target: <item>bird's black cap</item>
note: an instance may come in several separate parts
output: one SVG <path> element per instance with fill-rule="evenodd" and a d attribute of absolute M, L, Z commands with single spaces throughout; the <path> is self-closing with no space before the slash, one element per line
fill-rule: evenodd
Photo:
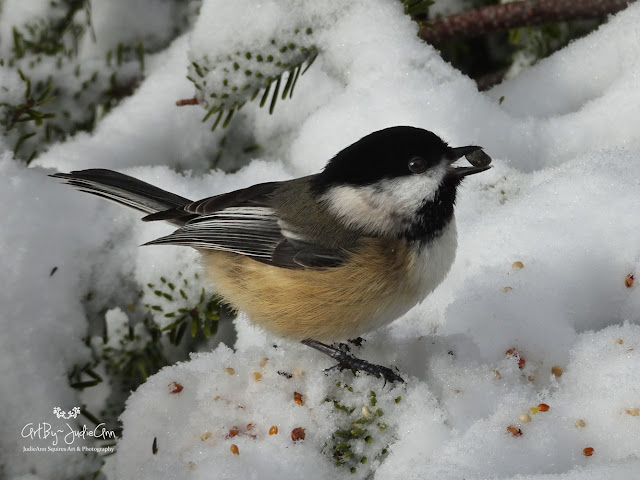
<path fill-rule="evenodd" d="M 421 157 L 431 166 L 439 164 L 445 156 L 450 155 L 451 150 L 445 142 L 432 132 L 419 128 L 407 126 L 395 126 L 371 133 L 338 153 L 329 162 L 323 171 L 315 178 L 314 185 L 315 190 L 323 191 L 331 186 L 339 184 L 360 185 L 369 185 L 386 178 L 393 178 L 410 175 L 411 171 L 407 167 L 407 161 L 414 156 Z"/>

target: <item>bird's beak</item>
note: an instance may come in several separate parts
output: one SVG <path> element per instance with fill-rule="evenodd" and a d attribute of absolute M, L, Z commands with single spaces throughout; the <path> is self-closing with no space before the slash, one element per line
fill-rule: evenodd
<path fill-rule="evenodd" d="M 451 170 L 456 176 L 460 178 L 485 171 L 492 167 L 490 164 L 492 160 L 479 146 L 464 146 L 450 149 L 450 152 L 447 158 L 452 163 L 464 156 L 473 166 L 471 167 L 452 167 Z"/>

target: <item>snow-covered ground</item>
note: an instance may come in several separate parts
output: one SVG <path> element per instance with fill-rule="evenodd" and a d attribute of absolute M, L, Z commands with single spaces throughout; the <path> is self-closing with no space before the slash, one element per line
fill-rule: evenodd
<path fill-rule="evenodd" d="M 380 0 L 329 2 L 205 0 L 195 28 L 146 61 L 147 77 L 134 94 L 106 116 L 92 134 L 80 134 L 44 153 L 28 168 L 13 159 L 10 147 L 0 143 L 0 202 L 4 207 L 0 252 L 4 281 L 0 290 L 0 399 L 0 476 L 11 478 L 72 478 L 100 467 L 95 458 L 78 453 L 24 451 L 28 445 L 52 446 L 52 436 L 25 435 L 24 426 L 56 422 L 50 411 L 57 406 L 66 411 L 83 402 L 67 382 L 68 369 L 89 359 L 86 318 L 81 296 L 89 289 L 115 308 L 108 314 L 115 324 L 123 315 L 122 277 L 144 285 L 177 270 L 190 277 L 199 271 L 195 253 L 186 248 L 137 246 L 172 230 L 170 226 L 138 222 L 139 214 L 61 186 L 46 174 L 90 167 L 114 168 L 194 199 L 270 180 L 285 179 L 318 171 L 333 154 L 369 132 L 392 125 L 412 125 L 430 129 L 454 145 L 481 144 L 494 159 L 493 169 L 464 181 L 456 208 L 459 234 L 459 255 L 447 279 L 426 301 L 387 328 L 369 335 L 356 354 L 373 362 L 397 366 L 408 383 L 397 387 L 348 372 L 322 373 L 333 362 L 306 347 L 266 336 L 241 316 L 235 321 L 239 336 L 233 350 L 223 345 L 159 372 L 132 394 L 122 417 L 125 433 L 102 471 L 111 479 L 208 478 L 280 478 L 477 479 L 638 479 L 640 457 L 640 277 L 633 285 L 627 275 L 640 273 L 640 5 L 632 5 L 596 31 L 487 93 L 478 93 L 473 82 L 442 61 L 435 50 L 416 39 L 416 28 L 396 1 Z M 185 77 L 188 65 L 206 55 L 213 59 L 230 49 L 247 51 L 310 25 L 320 56 L 296 85 L 293 100 L 279 101 L 272 116 L 252 102 L 237 113 L 228 130 L 211 133 L 199 107 L 175 107 L 175 100 L 194 96 L 193 86 Z M 208 171 L 209 160 L 224 134 L 247 138 L 260 146 L 236 173 Z M 94 24 L 109 36 L 109 10 L 94 9 Z"/>

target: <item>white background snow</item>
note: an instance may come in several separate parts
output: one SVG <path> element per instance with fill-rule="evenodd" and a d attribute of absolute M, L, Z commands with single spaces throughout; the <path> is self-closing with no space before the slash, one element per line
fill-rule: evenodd
<path fill-rule="evenodd" d="M 456 207 L 459 235 L 458 257 L 448 278 L 425 302 L 387 328 L 369 335 L 357 355 L 378 363 L 397 366 L 408 383 L 396 387 L 348 372 L 325 374 L 332 361 L 308 348 L 265 336 L 240 315 L 235 350 L 223 345 L 156 374 L 130 396 L 123 417 L 124 435 L 103 470 L 109 479 L 210 478 L 292 478 L 461 479 L 634 479 L 640 475 L 640 395 L 640 285 L 625 286 L 625 276 L 640 271 L 640 5 L 632 5 L 596 31 L 487 93 L 478 93 L 473 82 L 444 62 L 435 50 L 415 37 L 416 27 L 393 0 L 329 2 L 205 0 L 195 28 L 147 61 L 147 77 L 134 94 L 109 114 L 92 134 L 80 134 L 42 154 L 29 169 L 13 159 L 9 146 L 0 144 L 0 204 L 4 205 L 0 247 L 3 282 L 0 291 L 0 456 L 6 478 L 71 478 L 87 470 L 88 456 L 63 452 L 24 452 L 24 446 L 38 443 L 21 435 L 24 424 L 49 421 L 54 406 L 69 410 L 80 402 L 66 378 L 69 367 L 88 358 L 86 317 L 78 292 L 91 281 L 97 294 L 109 299 L 123 275 L 143 285 L 169 271 L 197 272 L 196 254 L 185 248 L 137 246 L 170 231 L 172 227 L 138 222 L 139 214 L 60 185 L 46 174 L 92 167 L 114 168 L 194 199 L 270 180 L 285 179 L 318 171 L 333 154 L 371 131 L 394 125 L 413 125 L 433 130 L 452 145 L 481 144 L 494 159 L 492 170 L 465 180 Z M 199 107 L 175 107 L 175 100 L 193 96 L 193 87 L 185 77 L 188 63 L 233 41 L 247 49 L 292 26 L 312 24 L 321 55 L 298 83 L 292 100 L 279 102 L 272 115 L 250 102 L 233 121 L 263 147 L 235 174 L 206 170 L 222 132 L 211 133 Z M 361 417 L 372 441 L 353 440 L 355 473 L 332 460 L 333 432 L 350 428 Z M 121 34 L 116 7 L 93 10 L 98 40 Z M 136 24 L 163 29 L 163 13 L 138 0 Z M 27 7 L 0 22 L 4 39 L 11 24 L 29 14 Z M 291 431 L 304 427 L 306 439 L 293 442 Z M 513 348 L 526 363 L 519 369 L 517 356 L 504 353 Z M 170 394 L 172 381 L 184 386 L 180 393 Z M 509 425 L 523 431 L 520 437 L 508 432 Z M 294 402 L 294 392 L 302 393 L 302 406 Z M 529 411 L 543 402 L 549 411 Z M 152 454 L 152 439 L 157 438 L 158 453 Z M 184 175 L 165 165 L 191 170 Z M 333 403 L 355 409 L 349 414 Z"/>

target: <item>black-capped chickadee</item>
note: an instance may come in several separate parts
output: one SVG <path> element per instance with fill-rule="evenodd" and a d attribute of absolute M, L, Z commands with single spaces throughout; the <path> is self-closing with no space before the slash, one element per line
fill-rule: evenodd
<path fill-rule="evenodd" d="M 403 381 L 392 369 L 356 358 L 345 350 L 322 342 L 333 342 L 354 338 L 391 322 L 420 302 L 442 282 L 454 261 L 457 245 L 454 209 L 457 187 L 465 176 L 488 170 L 491 159 L 477 146 L 451 148 L 434 133 L 414 127 L 400 126 L 378 131 L 366 136 L 334 156 L 321 173 L 286 181 L 263 183 L 194 202 L 123 174 L 103 169 L 92 169 L 52 175 L 81 190 L 146 212 L 143 221 L 164 220 L 180 227 L 174 233 L 145 244 L 168 244 L 192 246 L 202 254 L 205 269 L 216 290 L 231 306 L 248 314 L 250 320 L 271 334 L 301 342 L 333 357 L 342 366 L 365 371 L 389 381 Z M 451 164 L 465 155 L 473 167 L 455 167 Z"/>

